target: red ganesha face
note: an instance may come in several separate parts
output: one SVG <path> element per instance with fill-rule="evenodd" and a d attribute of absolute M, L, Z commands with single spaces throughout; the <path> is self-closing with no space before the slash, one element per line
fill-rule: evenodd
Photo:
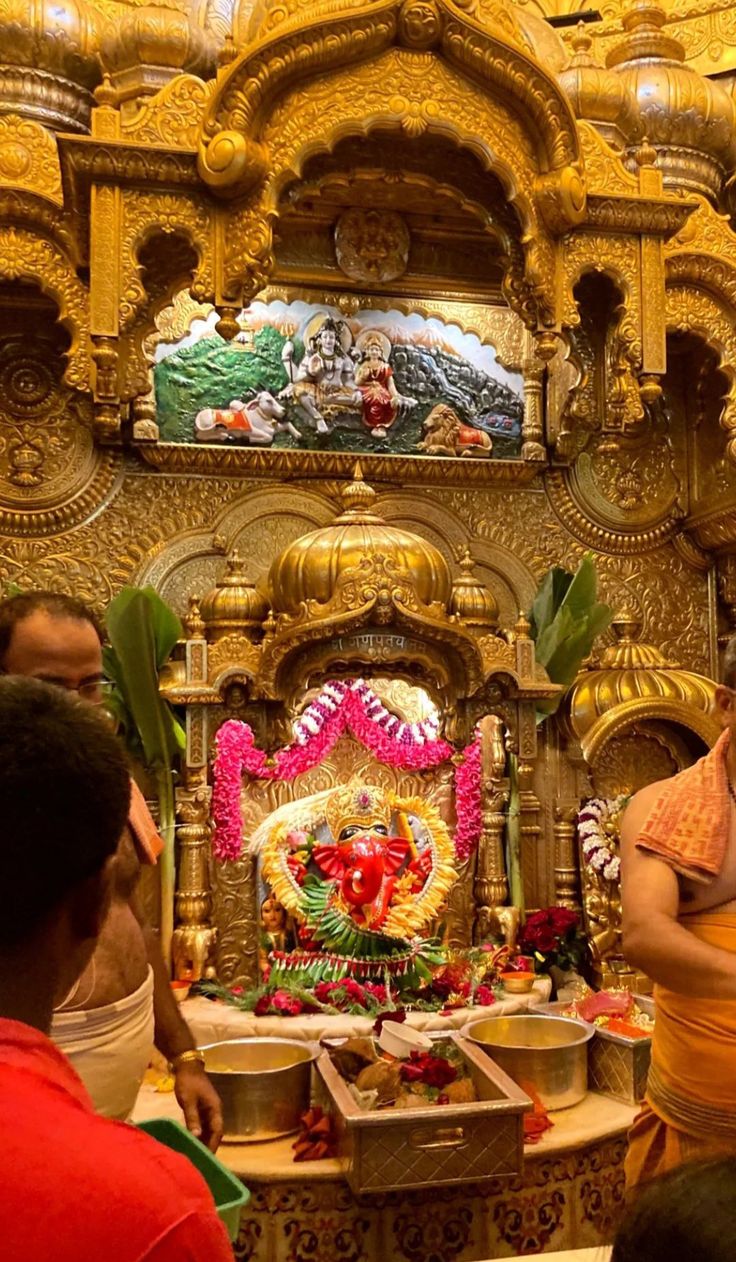
<path fill-rule="evenodd" d="M 341 891 L 345 900 L 353 906 L 361 907 L 373 902 L 381 891 L 386 869 L 384 844 L 376 837 L 363 836 L 355 839 L 343 849 L 345 873 L 341 883 Z"/>

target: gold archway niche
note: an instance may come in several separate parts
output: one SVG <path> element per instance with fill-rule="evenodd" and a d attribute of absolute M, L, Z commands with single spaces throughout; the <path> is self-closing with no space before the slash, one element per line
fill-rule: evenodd
<path fill-rule="evenodd" d="M 220 332 L 235 336 L 234 309 L 260 289 L 273 269 L 272 230 L 284 184 L 301 176 L 309 159 L 319 152 L 331 152 L 347 136 L 391 135 L 421 141 L 426 148 L 441 138 L 472 154 L 481 170 L 493 172 L 500 182 L 504 201 L 513 207 L 523 248 L 523 274 L 516 279 L 517 301 L 533 327 L 555 327 L 560 317 L 555 267 L 555 237 L 579 222 L 585 211 L 585 192 L 577 131 L 570 106 L 552 76 L 535 60 L 509 12 L 498 29 L 482 29 L 445 0 L 430 5 L 392 0 L 362 10 L 318 12 L 319 5 L 292 19 L 246 50 L 223 72 L 205 112 L 197 151 L 200 177 L 219 196 L 233 203 L 225 217 L 227 247 L 218 267 L 216 305 L 223 311 Z"/>
<path fill-rule="evenodd" d="M 682 771 L 716 742 L 722 730 L 712 710 L 716 684 L 708 678 L 682 669 L 676 662 L 668 661 L 659 650 L 638 640 L 642 627 L 636 616 L 623 614 L 613 622 L 615 642 L 601 653 L 600 659 L 579 676 L 566 706 L 566 721 L 587 767 L 594 796 L 610 799 L 630 795 L 651 783 Z M 620 985 L 625 974 L 636 987 L 648 986 L 645 978 L 631 976 L 621 951 L 621 903 L 619 882 L 607 880 L 587 865 L 581 848 L 576 848 L 574 862 L 579 863 L 584 923 L 590 941 L 596 975 L 603 984 Z"/>

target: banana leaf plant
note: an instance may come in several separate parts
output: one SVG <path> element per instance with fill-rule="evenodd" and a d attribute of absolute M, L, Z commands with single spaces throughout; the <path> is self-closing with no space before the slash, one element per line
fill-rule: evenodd
<path fill-rule="evenodd" d="M 165 846 L 160 860 L 161 880 L 161 944 L 165 959 L 169 959 L 173 931 L 175 872 L 175 816 L 174 773 L 176 764 L 185 747 L 185 732 L 170 705 L 159 693 L 159 674 L 182 635 L 181 623 L 173 611 L 152 588 L 125 587 L 113 600 L 107 608 L 106 623 L 109 642 L 103 652 L 104 671 L 113 685 L 107 706 L 117 721 L 120 733 L 132 757 L 147 768 L 155 783 L 159 807 L 159 828 Z"/>
<path fill-rule="evenodd" d="M 586 553 L 574 574 L 560 567 L 552 568 L 541 582 L 528 617 L 535 646 L 536 659 L 546 670 L 551 681 L 564 689 L 554 698 L 541 704 L 537 712 L 537 724 L 541 723 L 557 710 L 578 675 L 582 665 L 591 652 L 595 641 L 608 627 L 613 617 L 612 608 L 598 601 L 596 570 L 592 553 Z M 510 790 L 507 823 L 507 867 L 511 904 L 523 908 L 523 886 L 521 874 L 518 757 L 511 753 L 509 763 Z"/>

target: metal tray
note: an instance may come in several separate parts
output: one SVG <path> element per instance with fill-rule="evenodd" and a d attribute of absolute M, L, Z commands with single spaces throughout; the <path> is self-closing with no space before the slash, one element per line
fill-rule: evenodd
<path fill-rule="evenodd" d="M 512 1080 L 482 1052 L 456 1033 L 448 1035 L 456 1043 L 465 1059 L 479 1098 L 476 1102 L 405 1111 L 360 1109 L 326 1051 L 316 1061 L 323 1105 L 336 1119 L 339 1137 L 339 1155 L 349 1186 L 357 1194 L 423 1187 L 428 1184 L 449 1185 L 519 1174 L 523 1163 L 523 1115 L 533 1107 L 530 1100 Z"/>
<path fill-rule="evenodd" d="M 651 1037 L 629 1038 L 623 1035 L 608 1032 L 605 1028 L 597 1028 L 595 1036 L 590 1045 L 589 1060 L 589 1077 L 590 1089 L 630 1105 L 641 1103 L 645 1096 L 651 1053 Z"/>

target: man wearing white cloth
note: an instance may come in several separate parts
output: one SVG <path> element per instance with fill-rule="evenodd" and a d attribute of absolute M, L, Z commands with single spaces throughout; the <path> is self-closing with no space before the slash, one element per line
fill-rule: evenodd
<path fill-rule="evenodd" d="M 155 863 L 163 845 L 140 792 L 133 783 L 129 819 L 117 849 L 112 905 L 90 963 L 55 1013 L 51 1036 L 72 1062 L 101 1114 L 121 1121 L 129 1117 L 155 1044 L 173 1067 L 176 1094 L 190 1130 L 216 1149 L 223 1131 L 219 1099 L 203 1069 L 202 1060 L 172 992 L 158 942 L 138 907 L 135 894 L 143 863 Z M 102 634 L 93 612 L 73 598 L 48 591 L 17 595 L 0 602 L 0 673 L 30 677 L 59 686 L 95 706 L 103 701 Z"/>

